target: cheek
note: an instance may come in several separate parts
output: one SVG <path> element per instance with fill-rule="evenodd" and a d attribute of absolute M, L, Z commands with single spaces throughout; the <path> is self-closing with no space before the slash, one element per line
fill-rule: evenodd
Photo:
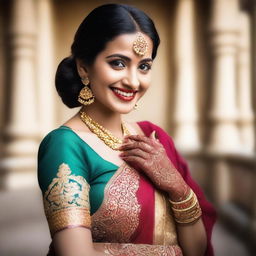
<path fill-rule="evenodd" d="M 149 74 L 145 76 L 141 79 L 141 90 L 145 92 L 150 86 L 151 82 L 151 74 Z"/>
<path fill-rule="evenodd" d="M 99 84 L 110 85 L 121 79 L 121 73 L 123 72 L 118 72 L 114 70 L 108 65 L 106 64 L 107 65 L 102 65 L 99 67 L 96 66 L 94 71 L 92 74 L 92 83 L 94 80 L 94 84 Z"/>

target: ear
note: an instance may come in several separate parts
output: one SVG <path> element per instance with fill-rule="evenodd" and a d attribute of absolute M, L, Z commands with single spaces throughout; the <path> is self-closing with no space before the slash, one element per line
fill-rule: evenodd
<path fill-rule="evenodd" d="M 88 76 L 88 73 L 86 68 L 82 60 L 78 59 L 76 59 L 76 65 L 78 73 L 81 78 L 84 78 Z"/>

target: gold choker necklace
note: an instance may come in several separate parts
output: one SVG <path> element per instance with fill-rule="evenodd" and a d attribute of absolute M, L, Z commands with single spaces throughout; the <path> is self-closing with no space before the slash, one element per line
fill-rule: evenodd
<path fill-rule="evenodd" d="M 83 111 L 79 111 L 80 117 L 81 119 L 86 125 L 90 130 L 93 133 L 100 139 L 108 146 L 112 149 L 114 150 L 118 150 L 118 147 L 122 144 L 122 140 L 114 136 L 113 134 L 98 123 L 95 121 Z M 130 133 L 123 123 L 121 124 L 123 133 L 124 136 L 129 135 L 130 135 Z"/>

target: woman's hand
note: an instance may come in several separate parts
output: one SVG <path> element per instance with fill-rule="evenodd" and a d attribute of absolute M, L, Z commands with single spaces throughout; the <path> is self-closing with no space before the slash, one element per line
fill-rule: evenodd
<path fill-rule="evenodd" d="M 180 174 L 174 166 L 169 159 L 163 146 L 155 137 L 155 131 L 148 137 L 141 135 L 130 135 L 125 137 L 124 143 L 120 146 L 119 150 L 123 151 L 120 155 L 121 158 L 135 168 L 143 171 L 151 180 L 158 188 L 168 193 L 171 200 L 174 201 L 179 201 L 184 200 L 187 196 L 189 192 L 189 187 L 185 182 Z"/>

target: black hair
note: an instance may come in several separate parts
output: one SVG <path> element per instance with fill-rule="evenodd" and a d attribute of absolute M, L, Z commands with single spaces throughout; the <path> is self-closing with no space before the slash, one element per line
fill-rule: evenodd
<path fill-rule="evenodd" d="M 94 9 L 81 23 L 75 35 L 71 50 L 72 55 L 62 60 L 57 69 L 55 80 L 56 89 L 64 104 L 70 108 L 77 107 L 81 105 L 77 100 L 80 90 L 84 87 L 78 74 L 76 66 L 76 59 L 82 60 L 85 64 L 90 65 L 93 63 L 97 55 L 102 51 L 103 51 L 107 43 L 119 35 L 133 33 L 139 31 L 143 32 L 151 38 L 153 45 L 152 58 L 156 58 L 157 51 L 160 41 L 159 37 L 153 22 L 144 12 L 132 6 L 121 4 L 105 4 Z"/>

